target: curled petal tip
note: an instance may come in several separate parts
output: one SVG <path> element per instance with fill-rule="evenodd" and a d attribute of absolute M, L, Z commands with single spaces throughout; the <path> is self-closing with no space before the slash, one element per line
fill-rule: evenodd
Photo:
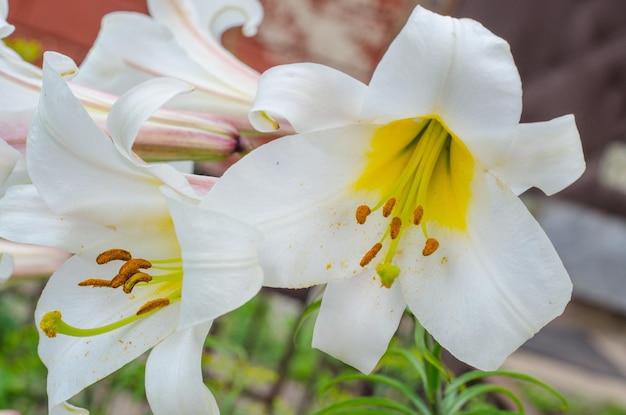
<path fill-rule="evenodd" d="M 74 61 L 69 57 L 56 52 L 49 51 L 44 53 L 44 64 L 50 67 L 61 76 L 66 79 L 70 79 L 78 73 L 78 68 Z"/>

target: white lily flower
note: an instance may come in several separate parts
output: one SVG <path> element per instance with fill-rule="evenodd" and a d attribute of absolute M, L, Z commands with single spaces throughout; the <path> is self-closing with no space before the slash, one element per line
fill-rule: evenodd
<path fill-rule="evenodd" d="M 77 411 L 65 402 L 84 388 L 104 377 L 154 346 L 146 367 L 146 393 L 154 414 L 218 414 L 215 400 L 202 381 L 200 351 L 213 319 L 245 303 L 260 289 L 262 274 L 257 262 L 258 232 L 247 225 L 198 205 L 200 197 L 197 191 L 212 185 L 213 179 L 185 175 L 164 164 L 145 164 L 134 156 L 130 148 L 140 127 L 153 111 L 176 94 L 190 91 L 190 85 L 174 79 L 158 79 L 139 86 L 120 98 L 111 110 L 107 124 L 111 138 L 98 128 L 52 65 L 54 56 L 46 54 L 44 65 L 41 101 L 31 123 L 26 156 L 33 185 L 12 186 L 0 202 L 0 236 L 19 242 L 54 246 L 75 254 L 54 273 L 42 293 L 34 315 L 41 328 L 39 354 L 48 369 L 49 410 L 52 415 Z"/>
<path fill-rule="evenodd" d="M 196 89 L 194 93 L 174 99 L 169 105 L 180 108 L 221 115 L 233 121 L 240 130 L 251 130 L 247 115 L 253 103 L 260 74 L 238 60 L 221 45 L 221 35 L 229 28 L 242 26 L 244 35 L 253 37 L 263 17 L 263 10 L 258 0 L 148 0 L 148 6 L 151 16 L 130 12 L 115 12 L 104 17 L 99 35 L 81 67 L 77 82 L 115 94 L 120 94 L 140 82 L 154 77 L 165 76 L 182 79 L 194 85 Z"/>
<path fill-rule="evenodd" d="M 550 241 L 516 195 L 532 186 L 554 194 L 582 175 L 585 165 L 574 117 L 570 115 L 542 123 L 520 124 L 522 86 L 507 43 L 473 20 L 443 17 L 417 7 L 380 62 L 368 86 L 326 66 L 305 63 L 276 67 L 263 74 L 251 121 L 263 131 L 276 129 L 285 120 L 299 133 L 262 146 L 231 167 L 211 191 L 207 199 L 221 206 L 220 210 L 248 220 L 266 233 L 259 253 L 269 286 L 298 288 L 328 282 L 314 330 L 313 345 L 365 372 L 372 371 L 387 347 L 407 306 L 434 338 L 459 359 L 482 370 L 495 369 L 525 341 L 562 311 L 571 297 L 571 281 Z"/>
<path fill-rule="evenodd" d="M 188 111 L 159 108 L 141 128 L 135 144 L 134 150 L 147 160 L 217 160 L 226 158 L 237 149 L 239 132 L 230 121 L 218 116 Z M 0 42 L 0 127 L 0 137 L 23 153 L 30 120 L 38 102 L 42 84 L 42 72 L 40 68 L 25 61 L 12 50 Z M 105 128 L 107 115 L 117 96 L 72 82 L 70 86 L 73 92 L 81 101 L 92 117 L 101 128 Z M 60 73 L 68 80 L 75 76 L 79 69 L 69 57 L 54 53 L 55 65 Z"/>
<path fill-rule="evenodd" d="M 0 39 L 4 38 L 12 34 L 15 29 L 15 27 L 7 22 L 8 12 L 9 9 L 8 4 L 8 0 L 0 0 Z"/>

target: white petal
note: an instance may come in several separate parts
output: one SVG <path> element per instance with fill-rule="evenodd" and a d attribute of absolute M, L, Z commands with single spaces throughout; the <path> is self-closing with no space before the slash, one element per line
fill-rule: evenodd
<path fill-rule="evenodd" d="M 87 337 L 76 337 L 59 334 L 54 338 L 49 338 L 40 333 L 39 355 L 48 369 L 48 388 L 49 404 L 51 408 L 67 400 L 86 387 L 101 379 L 137 357 L 172 333 L 176 327 L 179 317 L 179 303 L 174 303 L 127 326 L 99 335 Z M 89 260 L 79 256 L 74 256 L 67 261 L 50 279 L 41 296 L 35 314 L 35 319 L 38 324 L 46 312 L 59 310 L 67 323 L 80 328 L 100 327 L 136 313 L 139 308 L 148 301 L 154 299 L 153 294 L 150 290 L 135 289 L 131 297 L 120 290 L 77 286 L 79 281 L 89 278 L 112 278 L 119 270 L 119 263 L 112 263 L 101 265 L 96 264 L 94 257 Z"/>
<path fill-rule="evenodd" d="M 95 245 L 111 239 L 115 234 L 113 230 L 79 216 L 69 215 L 62 215 L 52 212 L 32 185 L 12 186 L 0 201 L 0 236 L 15 242 L 56 247 L 60 248 L 68 252 L 78 252 L 94 244 Z"/>
<path fill-rule="evenodd" d="M 438 15 L 418 6 L 400 33 L 392 43 L 374 72 L 364 106 L 362 119 L 384 123 L 398 119 L 420 116 L 438 116 L 451 130 L 465 141 L 482 139 L 486 135 L 491 138 L 497 131 L 510 129 L 519 122 L 522 107 L 521 82 L 507 43 L 490 32 L 477 22 L 469 19 L 455 19 Z"/>
<path fill-rule="evenodd" d="M 63 402 L 51 409 L 50 408 L 49 415 L 89 415 L 89 411 L 85 409 L 74 406 L 65 402 Z"/>
<path fill-rule="evenodd" d="M 167 192 L 171 215 L 175 226 L 182 254 L 184 274 L 181 311 L 181 327 L 185 328 L 214 319 L 244 304 L 258 292 L 262 285 L 263 273 L 259 265 L 257 251 L 261 236 L 257 230 L 246 224 L 221 214 L 177 200 L 171 192 Z"/>
<path fill-rule="evenodd" d="M 256 28 L 263 18 L 263 10 L 261 4 L 256 0 L 240 0 L 236 2 L 221 0 L 208 2 L 200 0 L 150 0 L 149 5 L 150 13 L 154 19 L 168 28 L 176 39 L 178 46 L 184 50 L 190 58 L 203 68 L 205 72 L 205 78 L 213 78 L 220 81 L 224 85 L 236 91 L 245 96 L 254 96 L 258 79 L 258 73 L 245 65 L 225 49 L 220 42 L 224 30 L 243 24 L 243 33 L 248 36 L 252 36 L 256 32 Z"/>
<path fill-rule="evenodd" d="M 260 2 L 256 0 L 240 0 L 236 2 L 229 0 L 217 0 L 209 2 L 198 0 L 147 0 L 150 13 L 156 20 L 170 28 L 176 27 L 176 19 L 181 19 L 181 16 L 176 16 L 172 11 L 183 10 L 182 17 L 188 21 L 192 21 L 200 27 L 210 29 L 205 34 L 207 38 L 220 39 L 225 31 L 231 28 L 242 26 L 243 33 L 247 36 L 254 36 L 263 18 L 263 8 Z M 189 25 L 184 28 L 189 30 Z"/>
<path fill-rule="evenodd" d="M 263 132 L 277 130 L 282 122 L 287 121 L 298 133 L 321 130 L 353 124 L 357 122 L 367 87 L 359 81 L 341 72 L 326 66 L 312 63 L 301 63 L 278 66 L 270 69 L 261 76 L 256 100 L 250 114 L 250 121 L 255 128 Z"/>
<path fill-rule="evenodd" d="M 394 284 L 390 289 L 382 287 L 373 270 L 345 280 L 329 283 L 325 290 L 321 306 L 314 329 L 312 345 L 367 374 L 373 370 L 387 349 L 389 342 L 396 330 L 406 307 L 399 284 Z"/>
<path fill-rule="evenodd" d="M 0 0 L 0 39 L 4 38 L 10 35 L 14 31 L 15 27 L 7 23 L 6 19 L 8 16 L 8 8 L 9 10 L 8 0 Z"/>
<path fill-rule="evenodd" d="M 14 268 L 14 263 L 13 259 L 11 255 L 7 253 L 0 252 L 0 284 L 4 283 L 8 279 L 10 278 Z"/>
<path fill-rule="evenodd" d="M 517 130 L 517 135 L 510 145 L 509 151 L 503 155 L 496 165 L 490 168 L 492 172 L 511 187 L 515 194 L 519 194 L 531 187 L 537 187 L 549 196 L 563 189 L 580 177 L 585 169 L 585 162 L 580 138 L 573 115 L 566 115 L 547 122 L 542 122 L 527 124 L 520 124 Z"/>
<path fill-rule="evenodd" d="M 149 17 L 138 13 L 117 12 L 106 15 L 103 20 L 100 33 L 88 55 L 81 65 L 81 70 L 75 80 L 80 83 L 116 94 L 121 94 L 133 86 L 143 81 L 154 77 L 165 76 L 181 79 L 194 85 L 197 90 L 193 95 L 200 94 L 205 101 L 203 105 L 191 96 L 185 96 L 184 101 L 178 100 L 178 107 L 197 110 L 212 108 L 219 110 L 220 104 L 228 107 L 228 112 L 246 114 L 253 101 L 259 75 L 232 56 L 219 45 L 197 45 L 198 41 L 191 36 L 187 40 L 191 45 L 185 45 L 175 36 L 185 36 L 190 30 L 183 28 L 185 34 L 174 33 Z"/>
<path fill-rule="evenodd" d="M 111 141 L 95 124 L 82 105 L 73 95 L 62 78 L 44 62 L 44 86 L 39 107 L 33 119 L 28 139 L 27 158 L 32 180 L 51 209 L 58 213 L 79 213 L 99 223 L 106 221 L 105 225 L 136 224 L 140 212 L 141 219 L 147 221 L 162 217 L 166 207 L 158 188 L 162 183 L 158 180 L 120 155 Z"/>
<path fill-rule="evenodd" d="M 107 128 L 114 142 L 121 154 L 141 169 L 144 169 L 164 183 L 189 197 L 195 197 L 195 192 L 182 174 L 172 167 L 166 164 L 158 163 L 149 165 L 141 162 L 133 155 L 132 148 L 140 128 L 153 113 L 173 97 L 182 93 L 189 92 L 194 88 L 189 84 L 174 78 L 157 78 L 142 83 L 131 89 L 119 98 L 111 108 L 107 121 Z"/>
<path fill-rule="evenodd" d="M 49 51 L 46 52 L 44 57 L 46 64 L 56 71 L 60 76 L 67 80 L 71 79 L 77 72 L 78 68 L 73 60 L 67 56 L 61 54 L 56 52 Z"/>
<path fill-rule="evenodd" d="M 376 241 L 378 237 L 367 232 L 375 227 L 358 227 L 354 215 L 358 204 L 372 202 L 371 196 L 363 195 L 362 202 L 353 187 L 367 160 L 365 155 L 375 127 L 370 125 L 356 125 L 337 129 L 282 138 L 260 147 L 232 166 L 217 182 L 202 203 L 209 208 L 252 224 L 260 229 L 265 236 L 258 253 L 265 273 L 265 286 L 300 288 L 322 283 L 358 272 L 360 260 Z"/>
<path fill-rule="evenodd" d="M 208 321 L 204 324 L 177 331 L 155 347 L 150 354 L 146 366 L 146 375 L 145 384 L 147 397 L 154 415 L 219 415 L 219 409 L 214 397 L 203 382 L 201 364 L 204 341 L 211 325 L 212 321 Z"/>
<path fill-rule="evenodd" d="M 561 314 L 571 295 L 572 286 L 566 270 L 546 235 L 519 199 L 502 183 L 490 175 L 475 180 L 466 234 L 448 229 L 429 229 L 430 234 L 440 240 L 440 247 L 435 253 L 418 261 L 408 258 L 400 265 L 402 272 L 399 278 L 407 304 L 423 325 L 443 346 L 459 359 L 482 370 L 493 370 L 498 368 L 508 356 L 552 319 Z"/>
<path fill-rule="evenodd" d="M 21 156 L 19 152 L 13 148 L 0 138 L 0 190 L 13 171 L 17 163 Z M 0 197 L 2 194 L 0 192 Z"/>

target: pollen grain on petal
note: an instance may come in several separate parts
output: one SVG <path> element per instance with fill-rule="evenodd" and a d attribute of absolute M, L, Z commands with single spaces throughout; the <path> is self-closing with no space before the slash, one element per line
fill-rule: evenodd
<path fill-rule="evenodd" d="M 47 337 L 52 338 L 56 337 L 58 330 L 57 323 L 62 319 L 62 315 L 60 311 L 56 310 L 55 311 L 51 311 L 44 314 L 41 319 L 39 326 Z"/>
<path fill-rule="evenodd" d="M 94 278 L 90 278 L 90 279 L 85 280 L 78 283 L 79 286 L 83 286 L 102 287 L 111 287 L 112 282 L 110 280 Z"/>
<path fill-rule="evenodd" d="M 419 225 L 420 224 L 423 217 L 424 211 L 423 206 L 420 205 L 414 210 L 413 215 L 413 222 L 415 225 Z"/>
<path fill-rule="evenodd" d="M 391 239 L 396 239 L 399 235 L 402 224 L 402 220 L 398 217 L 393 217 L 391 222 L 390 225 L 390 235 Z"/>
<path fill-rule="evenodd" d="M 371 209 L 366 205 L 361 205 L 357 207 L 355 215 L 358 224 L 363 224 L 366 222 L 367 216 L 371 213 Z"/>
<path fill-rule="evenodd" d="M 395 198 L 391 198 L 387 200 L 382 209 L 382 213 L 383 217 L 389 217 L 396 203 L 396 199 Z"/>
<path fill-rule="evenodd" d="M 438 249 L 439 245 L 439 243 L 437 239 L 433 238 L 428 238 L 426 241 L 425 245 L 422 252 L 423 256 L 428 256 L 432 254 Z"/>
<path fill-rule="evenodd" d="M 101 265 L 109 262 L 115 260 L 120 260 L 127 261 L 131 259 L 132 257 L 131 253 L 125 250 L 121 249 L 111 249 L 106 251 L 105 251 L 98 255 L 96 259 L 96 262 Z"/>
<path fill-rule="evenodd" d="M 382 244 L 380 243 L 376 243 L 363 257 L 360 262 L 360 267 L 364 267 L 370 263 L 375 257 L 382 248 Z"/>
<path fill-rule="evenodd" d="M 166 298 L 157 298 L 157 299 L 149 301 L 139 308 L 135 315 L 142 315 L 167 306 L 170 304 L 170 300 Z"/>

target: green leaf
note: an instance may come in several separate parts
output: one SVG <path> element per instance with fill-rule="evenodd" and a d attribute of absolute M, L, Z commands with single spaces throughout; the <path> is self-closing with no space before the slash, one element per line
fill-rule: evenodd
<path fill-rule="evenodd" d="M 295 343 L 299 333 L 304 323 L 308 318 L 312 314 L 317 311 L 318 311 L 321 305 L 321 300 L 317 300 L 306 307 L 301 316 L 294 331 L 293 339 L 294 343 Z"/>
<path fill-rule="evenodd" d="M 365 406 L 369 412 L 366 413 L 371 413 L 379 407 L 385 408 L 394 412 L 385 411 L 381 413 L 389 414 L 396 413 L 408 415 L 415 415 L 415 412 L 410 408 L 396 402 L 384 398 L 374 397 L 362 397 L 348 400 L 331 405 L 315 413 L 314 415 L 325 415 L 347 413 L 355 414 L 359 409 L 363 410 Z"/>
<path fill-rule="evenodd" d="M 454 392 L 469 382 L 491 376 L 501 376 L 521 380 L 525 382 L 533 384 L 543 389 L 551 394 L 561 402 L 562 406 L 561 410 L 566 410 L 568 405 L 567 401 L 564 396 L 555 389 L 547 384 L 531 376 L 522 373 L 507 371 L 490 371 L 486 372 L 475 370 L 476 371 L 471 371 L 464 374 L 455 379 L 450 383 L 445 392 L 446 395 Z"/>
<path fill-rule="evenodd" d="M 431 413 L 419 396 L 401 382 L 383 375 L 372 374 L 374 375 L 352 374 L 348 374 L 336 378 L 329 381 L 320 388 L 319 394 L 322 394 L 332 387 L 340 383 L 353 380 L 360 380 L 374 382 L 381 384 L 383 384 L 395 389 L 404 395 L 416 408 L 420 414 L 428 415 Z"/>
<path fill-rule="evenodd" d="M 514 392 L 500 385 L 486 384 L 478 384 L 468 388 L 458 395 L 449 395 L 444 398 L 444 413 L 447 415 L 453 415 L 462 409 L 464 405 L 472 399 L 478 396 L 490 393 L 496 393 L 507 396 L 514 402 L 518 409 L 520 415 L 525 414 L 524 408 L 521 401 Z"/>

